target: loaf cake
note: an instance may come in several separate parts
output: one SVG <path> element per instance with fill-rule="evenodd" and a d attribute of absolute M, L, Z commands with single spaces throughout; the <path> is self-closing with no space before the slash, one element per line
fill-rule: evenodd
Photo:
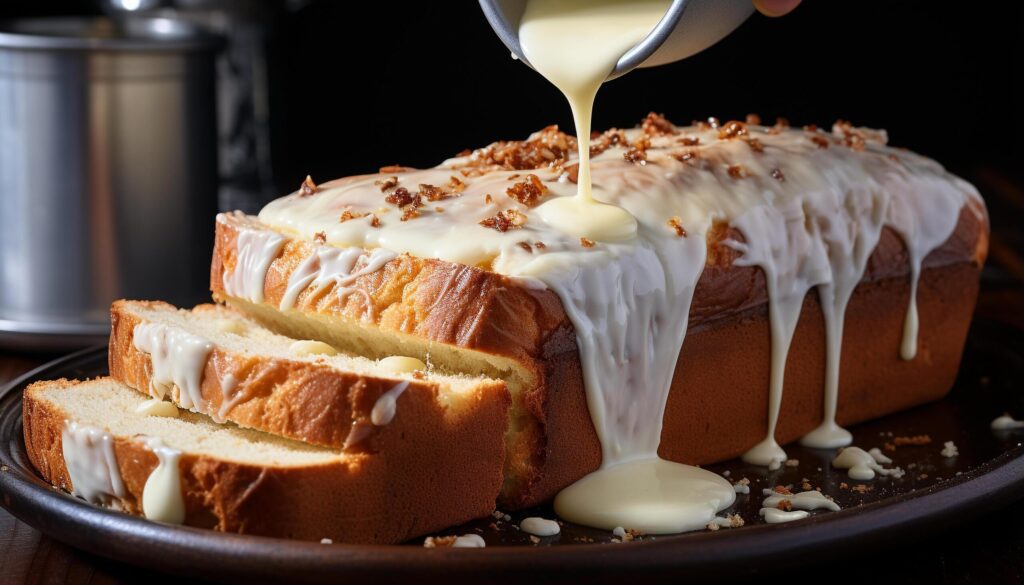
<path fill-rule="evenodd" d="M 682 128 L 653 113 L 635 129 L 606 131 L 591 142 L 594 197 L 626 210 L 637 222 L 635 236 L 598 239 L 544 222 L 544 204 L 576 192 L 576 139 L 551 126 L 521 141 L 501 142 L 463 153 L 427 171 L 387 166 L 378 173 L 318 184 L 311 179 L 251 217 L 237 212 L 218 215 L 210 281 L 216 305 L 182 312 L 160 303 L 116 303 L 112 309 L 111 374 L 139 396 L 165 397 L 228 428 L 246 427 L 337 455 L 381 461 L 404 481 L 425 469 L 458 468 L 481 479 L 457 493 L 465 507 L 450 503 L 418 525 L 373 533 L 338 528 L 344 541 L 395 542 L 429 530 L 443 520 L 481 515 L 484 501 L 515 510 L 549 500 L 597 470 L 650 457 L 698 465 L 740 456 L 758 465 L 779 465 L 790 441 L 828 449 L 849 443 L 845 426 L 941 398 L 950 389 L 957 370 L 987 249 L 988 226 L 984 204 L 974 188 L 925 157 L 887 146 L 886 133 L 837 122 L 831 130 L 712 119 Z M 348 440 L 395 383 L 409 384 L 394 405 L 394 423 L 374 431 L 378 443 L 368 454 Z M 155 357 L 167 348 L 166 334 L 145 329 L 176 329 L 207 340 L 210 351 L 178 370 Z M 50 482 L 69 487 L 54 453 L 59 433 L 28 434 L 33 461 Z M 392 428 L 420 434 L 427 444 L 466 432 L 473 438 L 445 446 L 386 440 Z M 253 350 L 276 372 L 273 380 L 242 374 Z M 291 347 L 330 347 L 331 357 L 296 356 Z M 425 368 L 404 373 L 385 370 L 397 357 Z M 239 321 L 259 335 L 240 339 L 224 319 Z M 331 382 L 306 387 L 311 370 L 323 371 Z M 733 494 L 728 484 L 710 512 L 727 507 Z M 268 528 L 263 533 L 312 538 L 312 534 Z M 389 491 L 388 505 L 404 506 L 405 493 Z M 467 401 L 453 419 L 449 395 Z M 244 378 L 253 382 L 244 392 L 225 391 Z M 221 530 L 249 530 L 244 525 L 220 523 Z"/>

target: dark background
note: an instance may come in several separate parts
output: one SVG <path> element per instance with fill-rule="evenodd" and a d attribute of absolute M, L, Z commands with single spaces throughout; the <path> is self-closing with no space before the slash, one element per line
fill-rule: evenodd
<path fill-rule="evenodd" d="M 606 85 L 598 96 L 594 127 L 631 126 L 649 111 L 663 112 L 678 124 L 713 115 L 725 120 L 756 111 L 768 122 L 781 114 L 796 124 L 830 125 L 837 117 L 889 130 L 891 143 L 930 155 L 957 172 L 981 163 L 1014 164 L 1022 153 L 1021 70 L 1024 60 L 1024 4 L 1017 2 L 971 2 L 808 0 L 793 13 L 777 20 L 755 15 L 723 42 L 683 62 L 636 72 Z M 473 0 L 359 3 L 330 0 L 286 3 L 266 0 L 274 30 L 270 37 L 274 172 L 278 192 L 292 191 L 306 173 L 322 179 L 375 170 L 385 164 L 429 166 L 465 148 L 481 146 L 499 138 L 519 138 L 552 122 L 571 129 L 571 116 L 562 96 L 536 73 L 510 58 Z M 0 3 L 0 18 L 26 15 L 99 12 L 95 2 L 5 0 Z"/>

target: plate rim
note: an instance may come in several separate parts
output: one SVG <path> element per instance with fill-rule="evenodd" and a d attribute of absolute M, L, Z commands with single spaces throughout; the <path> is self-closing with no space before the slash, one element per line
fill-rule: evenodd
<path fill-rule="evenodd" d="M 481 576 L 481 570 L 505 581 L 540 572 L 549 577 L 589 574 L 603 578 L 641 570 L 712 576 L 727 562 L 736 567 L 736 576 L 805 563 L 808 557 L 820 561 L 843 555 L 843 545 L 870 534 L 875 543 L 891 542 L 904 535 L 994 509 L 1024 496 L 1024 447 L 1021 443 L 971 470 L 933 486 L 791 524 L 760 524 L 735 531 L 702 532 L 668 536 L 621 545 L 563 544 L 554 547 L 494 546 L 481 549 L 426 549 L 412 545 L 324 544 L 163 524 L 94 506 L 47 485 L 37 474 L 24 478 L 17 452 L 25 447 L 22 433 L 12 436 L 7 430 L 21 430 L 22 391 L 28 384 L 80 362 L 95 363 L 105 357 L 106 347 L 97 345 L 48 362 L 5 384 L 0 391 L 0 419 L 9 419 L 9 410 L 17 409 L 15 423 L 3 425 L 0 463 L 6 467 L 0 475 L 0 504 L 14 516 L 53 538 L 90 553 L 153 570 L 192 575 L 201 568 L 204 576 L 239 577 L 259 570 L 262 576 L 307 581 L 382 575 L 421 577 Z"/>

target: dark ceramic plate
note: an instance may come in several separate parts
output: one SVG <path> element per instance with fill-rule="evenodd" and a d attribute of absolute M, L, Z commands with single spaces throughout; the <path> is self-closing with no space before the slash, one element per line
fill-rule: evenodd
<path fill-rule="evenodd" d="M 56 361 L 27 374 L 0 392 L 0 494 L 3 506 L 24 521 L 55 538 L 96 554 L 159 570 L 207 578 L 257 580 L 378 582 L 385 580 L 485 577 L 489 582 L 588 577 L 611 581 L 640 574 L 700 576 L 740 575 L 769 568 L 843 556 L 852 547 L 891 542 L 996 508 L 1024 494 L 1024 434 L 996 434 L 989 429 L 990 420 L 1006 411 L 1024 417 L 1024 401 L 1019 384 L 1024 377 L 1024 337 L 1018 332 L 980 321 L 973 326 L 956 387 L 946 400 L 854 427 L 855 444 L 863 448 L 880 447 L 900 436 L 928 435 L 933 441 L 926 445 L 897 447 L 890 455 L 908 473 L 902 478 L 855 482 L 829 466 L 830 452 L 789 446 L 789 455 L 800 463 L 772 472 L 733 461 L 709 467 L 736 480 L 745 477 L 751 480 L 751 495 L 738 497 L 732 511 L 746 519 L 745 527 L 612 543 L 610 533 L 567 524 L 560 535 L 535 542 L 515 528 L 518 520 L 528 515 L 554 516 L 549 508 L 518 512 L 509 520 L 489 518 L 451 529 L 448 534 L 480 533 L 488 543 L 487 549 L 424 549 L 419 541 L 403 546 L 328 545 L 231 534 L 155 523 L 89 505 L 50 487 L 35 475 L 25 455 L 21 421 L 21 390 L 32 381 L 62 377 L 89 377 L 106 374 L 106 348 L 86 350 Z M 816 512 L 811 518 L 788 524 L 765 525 L 758 517 L 763 488 L 779 485 L 801 486 L 806 481 L 834 498 L 844 509 L 839 512 Z M 944 442 L 952 440 L 960 454 L 950 459 L 939 454 Z"/>

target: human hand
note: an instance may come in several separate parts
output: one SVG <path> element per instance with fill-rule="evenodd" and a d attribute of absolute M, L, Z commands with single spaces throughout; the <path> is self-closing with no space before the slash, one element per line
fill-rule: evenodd
<path fill-rule="evenodd" d="M 770 17 L 778 17 L 787 14 L 796 8 L 801 2 L 801 0 L 752 0 L 756 9 L 763 14 Z"/>

